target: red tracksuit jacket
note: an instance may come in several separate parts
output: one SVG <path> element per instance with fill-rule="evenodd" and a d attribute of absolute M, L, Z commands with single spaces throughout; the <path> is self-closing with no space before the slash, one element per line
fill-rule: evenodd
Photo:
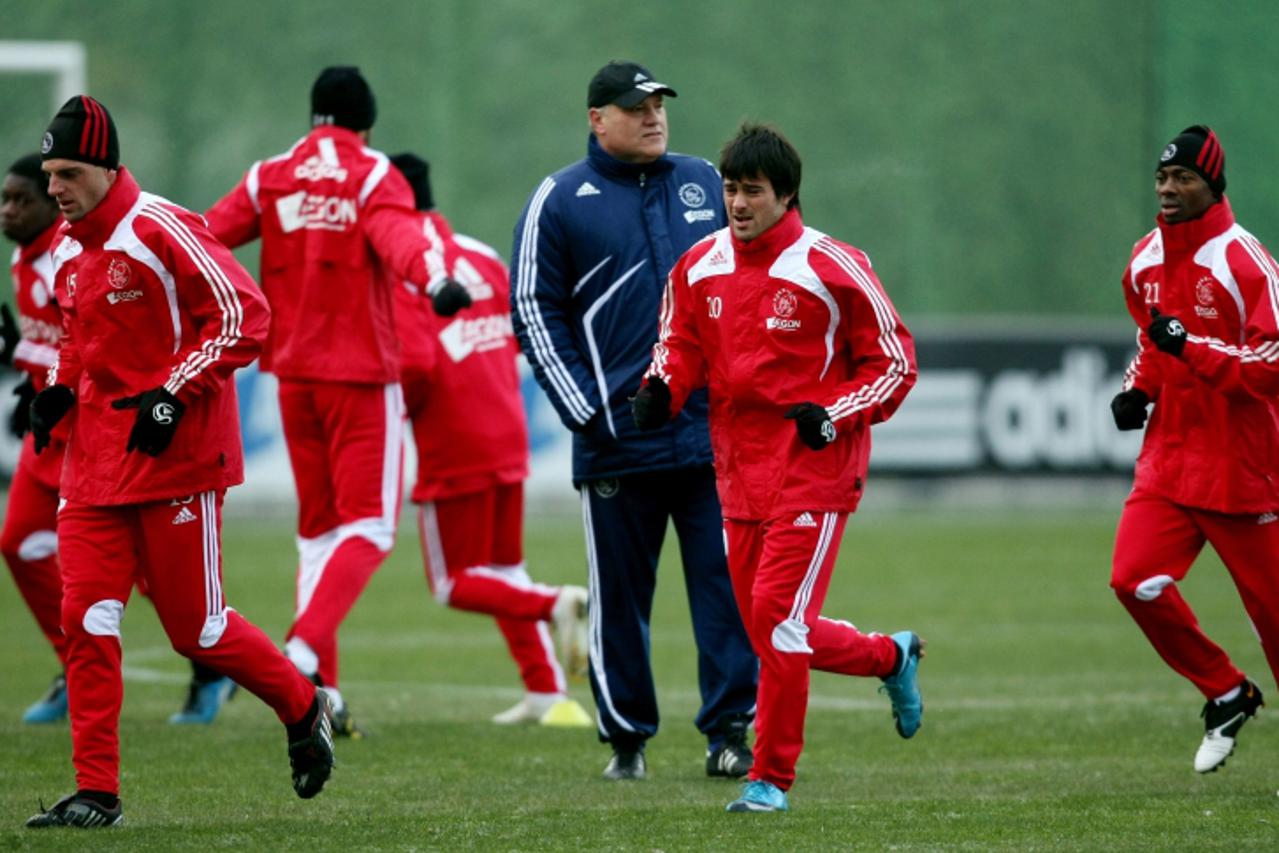
<path fill-rule="evenodd" d="M 232 248 L 261 237 L 261 283 L 274 315 L 261 366 L 283 379 L 384 384 L 399 379 L 399 361 L 393 310 L 394 282 L 407 279 L 422 288 L 444 275 L 439 267 L 431 268 L 426 256 L 430 249 L 417 220 L 411 188 L 382 152 L 366 147 L 358 134 L 339 126 L 320 126 L 277 157 L 254 163 L 240 183 L 205 214 L 212 234 Z"/>
<path fill-rule="evenodd" d="M 669 276 L 650 374 L 660 376 L 670 387 L 676 412 L 694 388 L 710 387 L 710 429 L 724 518 L 757 521 L 792 511 L 854 511 L 862 493 L 871 444 L 869 425 L 885 420 L 898 408 L 917 378 L 913 341 L 861 251 L 804 226 L 797 210 L 790 210 L 777 224 L 749 243 L 739 242 L 727 228 L 702 240 L 682 256 Z M 837 441 L 821 451 L 812 451 L 799 440 L 794 422 L 782 417 L 790 407 L 805 400 L 825 407 L 837 427 Z"/>
<path fill-rule="evenodd" d="M 521 482 L 528 476 L 528 433 L 516 362 L 519 350 L 511 324 L 508 270 L 492 247 L 463 235 L 455 235 L 445 217 L 433 211 L 419 214 L 426 237 L 443 251 L 442 265 L 471 294 L 473 305 L 452 317 L 438 317 L 427 301 L 407 287 L 398 288 L 396 300 L 397 320 L 402 346 L 405 393 L 410 402 L 419 457 L 418 477 L 411 498 L 418 503 L 484 490 L 498 484 Z"/>
<path fill-rule="evenodd" d="M 1279 280 L 1279 267 L 1260 241 L 1236 223 L 1225 197 L 1197 219 L 1171 225 L 1158 218 L 1158 227 L 1137 242 L 1122 281 L 1128 309 L 1141 330 L 1152 322 L 1151 307 L 1180 319 L 1189 334 L 1180 358 L 1158 351 L 1143 332 L 1138 334 L 1139 350 L 1126 375 L 1125 388 L 1139 387 L 1155 401 L 1136 468 L 1135 486 L 1163 496 L 1181 505 L 1226 513 L 1260 513 L 1279 509 Z"/>
<path fill-rule="evenodd" d="M 58 342 L 61 336 L 61 316 L 53 295 L 53 266 L 50 251 L 56 233 L 63 222 L 61 217 L 29 244 L 15 249 L 10 265 L 21 336 L 13 356 L 13 368 L 28 373 L 37 392 L 46 387 L 49 370 L 56 360 Z M 58 489 L 65 443 L 73 417 L 68 416 L 54 428 L 48 448 L 38 456 L 34 453 L 30 434 L 24 439 L 20 461 L 40 483 L 51 489 Z"/>
<path fill-rule="evenodd" d="M 230 487 L 243 480 L 243 461 L 233 371 L 257 357 L 270 320 L 269 308 L 250 276 L 223 245 L 213 239 L 200 217 L 159 197 L 141 191 L 129 172 L 123 168 L 104 199 L 81 220 L 61 226 L 53 252 L 56 297 L 62 312 L 63 334 L 50 381 L 69 386 L 76 393 L 75 418 L 61 479 L 62 497 L 94 506 L 139 503 Z M 111 401 L 162 385 L 188 406 L 169 447 L 157 457 L 124 450 L 138 410 L 112 410 Z"/>

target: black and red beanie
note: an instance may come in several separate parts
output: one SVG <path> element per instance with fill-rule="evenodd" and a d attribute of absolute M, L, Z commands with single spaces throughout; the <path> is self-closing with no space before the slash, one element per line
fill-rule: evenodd
<path fill-rule="evenodd" d="M 311 96 L 312 126 L 334 125 L 357 131 L 369 129 L 374 125 L 377 113 L 375 98 L 369 85 L 356 66 L 329 66 L 322 71 L 313 85 Z"/>
<path fill-rule="evenodd" d="M 1226 188 L 1225 163 L 1224 151 L 1215 133 L 1206 125 L 1195 125 L 1185 129 L 1164 148 L 1160 158 L 1159 167 L 1174 165 L 1188 169 L 1196 173 L 1206 181 L 1215 196 L 1220 197 Z"/>
<path fill-rule="evenodd" d="M 42 160 L 67 159 L 113 169 L 119 167 L 119 143 L 116 129 L 110 114 L 102 104 L 88 95 L 77 95 L 68 100 L 52 119 L 44 135 L 41 146 Z"/>

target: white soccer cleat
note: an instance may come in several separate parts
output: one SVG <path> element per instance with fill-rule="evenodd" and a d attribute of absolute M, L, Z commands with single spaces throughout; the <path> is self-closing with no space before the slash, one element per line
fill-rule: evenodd
<path fill-rule="evenodd" d="M 1236 741 L 1234 737 L 1227 736 L 1214 731 L 1209 731 L 1205 735 L 1196 753 L 1194 760 L 1194 767 L 1196 772 L 1203 773 L 1213 772 L 1223 765 L 1234 751 Z"/>
<path fill-rule="evenodd" d="M 1195 770 L 1200 773 L 1214 772 L 1222 766 L 1235 750 L 1237 734 L 1248 718 L 1254 716 L 1259 708 L 1264 705 L 1262 694 L 1255 684 L 1247 679 L 1240 686 L 1240 692 L 1232 699 L 1224 703 L 1206 702 L 1202 715 L 1205 720 L 1205 735 L 1195 755 L 1194 764 Z"/>
<path fill-rule="evenodd" d="M 528 723 L 537 723 L 559 702 L 565 699 L 563 695 L 550 693 L 527 693 L 520 701 L 510 708 L 492 717 L 492 722 L 499 725 L 516 725 Z"/>
<path fill-rule="evenodd" d="M 568 676 L 575 680 L 585 680 L 588 672 L 588 594 L 586 589 L 579 586 L 566 585 L 561 588 L 550 617 L 555 630 L 556 645 L 561 664 Z"/>

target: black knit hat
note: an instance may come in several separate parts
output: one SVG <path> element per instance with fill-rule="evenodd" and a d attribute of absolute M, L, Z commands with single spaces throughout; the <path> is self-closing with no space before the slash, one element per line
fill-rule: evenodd
<path fill-rule="evenodd" d="M 119 167 L 119 143 L 113 120 L 104 106 L 88 95 L 77 95 L 68 100 L 50 122 L 42 140 L 41 155 L 43 160 L 67 159 L 113 169 Z"/>
<path fill-rule="evenodd" d="M 1215 133 L 1206 125 L 1195 125 L 1185 129 L 1166 146 L 1160 157 L 1159 167 L 1174 165 L 1183 167 L 1196 173 L 1206 181 L 1215 196 L 1220 197 L 1226 188 L 1225 163 L 1224 151 Z"/>
<path fill-rule="evenodd" d="M 323 125 L 335 125 L 358 131 L 370 129 L 376 121 L 376 101 L 369 85 L 356 66 L 330 66 L 323 70 L 314 83 L 311 94 L 312 126 Z"/>
<path fill-rule="evenodd" d="M 391 162 L 404 176 L 414 192 L 416 209 L 425 211 L 435 209 L 430 181 L 430 166 L 428 162 L 409 152 L 404 152 L 390 157 Z"/>

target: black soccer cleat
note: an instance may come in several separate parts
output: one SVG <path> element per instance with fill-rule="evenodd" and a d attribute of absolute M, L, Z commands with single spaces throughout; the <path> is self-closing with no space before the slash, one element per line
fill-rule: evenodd
<path fill-rule="evenodd" d="M 332 712 L 332 728 L 334 737 L 357 740 L 367 737 L 366 731 L 357 726 L 348 705 L 344 703 L 342 707 Z"/>
<path fill-rule="evenodd" d="M 1201 714 L 1205 721 L 1205 734 L 1194 760 L 1195 770 L 1200 773 L 1214 772 L 1223 766 L 1235 749 L 1237 734 L 1249 717 L 1253 716 L 1264 703 L 1261 691 L 1252 681 L 1246 679 L 1241 685 L 1239 694 L 1232 700 L 1219 704 L 1213 701 L 1207 702 Z"/>
<path fill-rule="evenodd" d="M 316 689 L 316 702 L 318 706 L 307 737 L 290 741 L 288 751 L 292 773 L 293 788 L 300 798 L 309 799 L 320 793 L 330 776 L 335 762 L 331 716 L 331 701 L 323 689 Z"/>
<path fill-rule="evenodd" d="M 633 780 L 642 780 L 646 778 L 646 764 L 643 748 L 628 748 L 615 746 L 612 756 L 603 773 L 604 778 L 612 781 Z"/>
<path fill-rule="evenodd" d="M 750 716 L 734 714 L 723 718 L 719 725 L 723 740 L 719 746 L 712 750 L 708 750 L 706 761 L 706 774 L 711 777 L 741 778 L 747 774 L 753 765 L 753 754 L 746 741 L 748 728 L 750 723 Z"/>
<path fill-rule="evenodd" d="M 114 808 L 108 808 L 91 799 L 81 796 L 77 793 L 62 798 L 46 811 L 41 803 L 42 811 L 26 820 L 25 827 L 38 829 L 62 827 L 85 828 L 83 829 L 113 827 L 123 825 L 122 803 L 117 799 Z"/>

